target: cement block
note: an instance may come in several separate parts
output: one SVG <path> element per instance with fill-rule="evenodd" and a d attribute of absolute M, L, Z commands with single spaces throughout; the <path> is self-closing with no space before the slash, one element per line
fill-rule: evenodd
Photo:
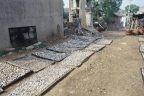
<path fill-rule="evenodd" d="M 3 91 L 2 87 L 1 89 L 0 87 L 0 93 L 4 92 Z"/>

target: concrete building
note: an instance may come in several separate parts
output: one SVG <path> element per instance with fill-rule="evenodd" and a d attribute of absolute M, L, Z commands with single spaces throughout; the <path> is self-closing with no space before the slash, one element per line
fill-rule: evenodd
<path fill-rule="evenodd" d="M 144 6 L 142 7 L 140 7 L 138 12 L 136 13 L 140 14 L 143 14 L 144 12 Z"/>
<path fill-rule="evenodd" d="M 52 39 L 59 34 L 57 28 L 58 25 L 62 31 L 63 33 L 63 0 L 0 0 L 0 42 L 0 49 L 6 48 L 7 47 L 11 47 L 11 41 L 9 33 L 9 28 L 21 27 L 30 26 L 34 26 L 36 27 L 37 39 L 39 41 L 47 41 Z M 64 34 L 62 33 L 61 33 L 62 35 Z"/>

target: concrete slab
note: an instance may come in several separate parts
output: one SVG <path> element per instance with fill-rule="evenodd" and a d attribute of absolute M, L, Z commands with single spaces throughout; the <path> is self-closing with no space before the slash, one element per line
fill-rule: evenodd
<path fill-rule="evenodd" d="M 10 84 L 14 82 L 20 78 L 24 76 L 30 72 L 30 70 L 23 69 L 19 67 L 11 65 L 7 63 L 0 63 L 0 87 L 3 88 Z"/>
<path fill-rule="evenodd" d="M 87 51 L 78 51 L 74 53 L 69 56 L 65 59 L 59 63 L 58 64 L 58 65 L 70 67 L 77 67 L 81 65 L 86 59 L 87 61 L 87 57 L 88 58 L 95 52 L 89 51 L 85 52 Z"/>
<path fill-rule="evenodd" d="M 114 40 L 103 39 L 99 39 L 97 40 L 93 43 L 104 45 L 110 45 L 113 41 Z"/>
<path fill-rule="evenodd" d="M 99 51 L 105 47 L 105 45 L 101 45 L 93 43 L 89 45 L 89 46 L 84 49 L 84 50 L 89 51 L 94 51 L 95 52 Z"/>
<path fill-rule="evenodd" d="M 140 49 L 140 52 L 144 52 L 144 44 L 141 44 L 140 47 L 139 51 Z"/>
<path fill-rule="evenodd" d="M 47 50 L 51 50 L 57 52 L 69 53 L 73 53 L 73 52 L 78 50 L 82 48 L 69 48 L 65 46 L 63 46 L 59 44 L 56 45 L 48 48 L 47 49 Z"/>
<path fill-rule="evenodd" d="M 70 54 L 66 53 L 58 53 L 53 51 L 47 50 L 43 50 L 45 51 L 41 51 L 32 53 L 32 55 L 37 56 L 35 57 L 40 57 L 41 58 L 50 60 L 58 62 L 62 60 L 68 56 Z"/>
<path fill-rule="evenodd" d="M 139 40 L 139 42 L 144 42 L 144 38 L 142 37 L 140 37 Z"/>
<path fill-rule="evenodd" d="M 10 62 L 10 64 L 16 64 L 14 65 L 18 66 L 22 68 L 25 67 L 25 68 L 33 71 L 36 72 L 41 70 L 54 63 L 54 61 L 47 60 L 35 58 L 28 56 L 23 56 L 25 57 L 18 58 L 8 62 Z"/>
<path fill-rule="evenodd" d="M 15 89 L 9 94 L 7 95 L 10 96 L 38 96 L 40 95 L 48 89 L 54 84 L 67 74 L 73 70 L 73 68 L 66 68 L 59 66 L 48 66 L 47 68 L 39 72 L 34 76 L 30 78 L 30 79 L 26 81 L 21 85 L 19 86 Z"/>

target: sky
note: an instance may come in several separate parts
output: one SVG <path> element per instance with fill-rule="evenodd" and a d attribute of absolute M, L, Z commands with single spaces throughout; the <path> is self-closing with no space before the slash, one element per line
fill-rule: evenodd
<path fill-rule="evenodd" d="M 144 0 L 132 0 L 131 3 L 131 4 L 135 4 L 141 7 L 144 6 Z M 129 0 L 123 0 L 123 2 L 121 6 L 121 9 L 124 9 L 126 5 L 127 6 L 129 4 Z M 65 6 L 63 7 L 68 8 L 69 6 L 69 0 L 63 0 L 65 4 Z"/>

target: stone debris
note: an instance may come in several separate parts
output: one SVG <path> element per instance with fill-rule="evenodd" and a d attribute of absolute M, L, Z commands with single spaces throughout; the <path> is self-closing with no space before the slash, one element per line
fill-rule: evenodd
<path fill-rule="evenodd" d="M 34 44 L 33 45 L 33 46 L 37 46 L 43 43 L 39 42 Z"/>
<path fill-rule="evenodd" d="M 68 56 L 70 54 L 68 53 L 58 53 L 53 51 L 47 50 L 43 50 L 45 51 L 41 51 L 32 53 L 32 55 L 42 58 L 55 61 L 58 62 L 62 60 Z"/>
<path fill-rule="evenodd" d="M 30 50 L 34 49 L 34 46 L 32 45 L 27 47 L 26 46 L 26 50 Z"/>
<path fill-rule="evenodd" d="M 41 71 L 26 81 L 21 85 L 19 86 L 15 89 L 9 94 L 7 95 L 10 96 L 38 96 L 40 95 L 55 83 L 64 76 L 68 73 L 74 69 L 70 68 L 66 68 L 59 66 L 48 66 L 47 68 Z"/>
<path fill-rule="evenodd" d="M 2 87 L 1 89 L 0 87 L 0 93 L 4 92 L 3 91 Z"/>
<path fill-rule="evenodd" d="M 140 37 L 139 40 L 139 42 L 144 42 L 144 38 Z"/>
<path fill-rule="evenodd" d="M 110 45 L 111 44 L 113 40 L 103 39 L 99 39 L 97 40 L 93 43 L 104 45 Z"/>
<path fill-rule="evenodd" d="M 33 70 L 35 72 L 39 71 L 45 68 L 51 64 L 55 63 L 53 62 L 55 61 L 46 60 L 35 58 L 28 56 L 23 56 L 25 57 L 18 58 L 11 61 L 9 62 L 11 62 L 18 65 L 19 66 L 25 67 L 30 70 Z"/>
<path fill-rule="evenodd" d="M 79 51 L 75 52 L 59 63 L 58 65 L 63 66 L 69 66 L 67 67 L 71 66 L 70 67 L 74 66 L 72 67 L 80 66 L 87 58 L 91 56 L 94 52 L 90 51 Z"/>
<path fill-rule="evenodd" d="M 19 67 L 11 65 L 7 63 L 0 63 L 0 86 L 1 88 L 5 87 L 13 82 L 17 80 L 21 77 L 25 75 L 31 71 L 29 70 L 23 69 Z"/>
<path fill-rule="evenodd" d="M 4 49 L 6 52 L 11 52 L 15 51 L 15 48 L 8 48 Z"/>
<path fill-rule="evenodd" d="M 141 44 L 140 47 L 140 52 L 144 52 L 144 44 Z"/>
<path fill-rule="evenodd" d="M 92 44 L 85 48 L 84 50 L 91 51 L 97 51 L 95 52 L 99 51 L 105 47 L 105 45 L 100 45 L 92 43 Z"/>

